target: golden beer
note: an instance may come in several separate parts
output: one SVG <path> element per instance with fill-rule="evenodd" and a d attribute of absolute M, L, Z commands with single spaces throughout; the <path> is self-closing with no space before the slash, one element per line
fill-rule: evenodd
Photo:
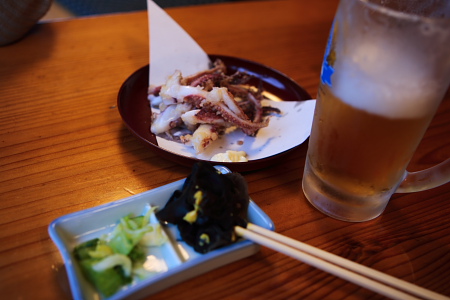
<path fill-rule="evenodd" d="M 333 94 L 328 85 L 322 83 L 319 89 L 303 180 L 303 189 L 308 200 L 317 208 L 323 212 L 336 218 L 348 221 L 358 221 L 371 219 L 379 215 L 385 208 L 387 201 L 402 181 L 408 164 L 425 132 L 436 110 L 435 105 L 430 105 L 427 109 L 421 110 L 419 114 L 407 114 L 399 116 L 384 116 L 352 106 Z M 371 100 L 376 102 L 376 97 L 371 95 Z"/>
<path fill-rule="evenodd" d="M 315 119 L 309 144 L 310 149 L 308 157 L 311 169 L 322 181 L 352 194 L 364 196 L 376 195 L 396 187 L 404 174 L 405 169 L 410 160 L 433 116 L 434 109 L 428 114 L 414 118 L 393 118 L 376 115 L 350 106 L 335 96 L 327 85 L 321 85 L 316 105 Z"/>

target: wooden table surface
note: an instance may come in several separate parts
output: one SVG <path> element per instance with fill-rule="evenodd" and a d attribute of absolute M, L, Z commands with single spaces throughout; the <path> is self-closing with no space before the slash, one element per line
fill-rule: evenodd
<path fill-rule="evenodd" d="M 129 75 L 148 63 L 148 42 L 147 13 L 139 12 L 84 18 L 39 24 L 27 37 L 16 43 L 0 49 L 0 299 L 70 299 L 70 293 L 61 256 L 48 234 L 48 224 L 57 217 L 143 192 L 186 177 L 191 169 L 161 158 L 144 147 L 123 125 L 116 105 L 118 89 Z M 338 221 L 325 216 L 310 206 L 303 195 L 300 184 L 307 146 L 306 142 L 278 165 L 255 171 L 243 173 L 248 183 L 251 198 L 273 219 L 278 232 L 440 293 L 450 296 L 450 184 L 415 194 L 395 194 L 383 215 L 372 221 L 354 224 Z M 185 28 L 207 52 L 245 58 L 273 67 L 294 79 L 312 95 L 316 95 L 322 57 L 337 1 L 281 0 L 277 1 L 255 1 L 168 9 L 169 14 Z M 152 299 L 377 299 L 382 297 L 271 250 L 263 247 L 257 254 L 191 279 L 154 295 Z M 408 169 L 417 170 L 431 166 L 448 158 L 450 151 L 450 98 L 448 93 Z"/>

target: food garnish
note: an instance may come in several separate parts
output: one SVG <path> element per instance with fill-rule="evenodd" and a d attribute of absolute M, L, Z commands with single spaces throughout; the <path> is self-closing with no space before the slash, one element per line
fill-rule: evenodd
<path fill-rule="evenodd" d="M 188 77 L 183 77 L 181 72 L 177 71 L 161 86 L 149 88 L 149 97 L 152 108 L 158 108 L 161 112 L 152 114 L 151 132 L 163 138 L 183 143 L 192 146 L 196 153 L 200 153 L 207 147 L 221 136 L 235 130 L 241 130 L 249 136 L 255 136 L 260 128 L 268 126 L 269 122 L 266 112 L 272 112 L 277 109 L 262 106 L 263 94 L 262 84 L 258 89 L 247 84 L 252 77 L 246 73 L 238 71 L 231 75 L 226 75 L 227 71 L 225 64 L 220 60 L 216 60 L 212 68 Z"/>
<path fill-rule="evenodd" d="M 135 280 L 143 279 L 154 273 L 143 269 L 143 264 L 146 259 L 146 254 L 145 247 L 160 246 L 167 241 L 167 236 L 163 233 L 160 223 L 150 223 L 150 217 L 154 212 L 155 208 L 151 208 L 145 215 L 136 217 L 128 216 L 123 217 L 111 233 L 102 236 L 85 242 L 75 247 L 73 253 L 81 268 L 84 275 L 94 286 L 101 294 L 107 297 L 116 293 L 119 289 Z"/>
<path fill-rule="evenodd" d="M 214 155 L 211 159 L 211 161 L 222 162 L 246 162 L 248 161 L 247 157 L 247 153 L 244 151 L 238 151 L 228 150 L 224 153 L 218 153 Z"/>
<path fill-rule="evenodd" d="M 247 227 L 247 211 L 249 203 L 249 198 L 247 184 L 244 178 L 238 173 L 232 173 L 222 174 L 207 162 L 200 161 L 193 166 L 192 172 L 186 180 L 181 190 L 175 191 L 163 209 L 156 212 L 157 219 L 177 225 L 181 238 L 197 252 L 206 253 L 214 249 L 228 245 L 236 241 L 237 237 L 234 231 L 235 226 Z"/>

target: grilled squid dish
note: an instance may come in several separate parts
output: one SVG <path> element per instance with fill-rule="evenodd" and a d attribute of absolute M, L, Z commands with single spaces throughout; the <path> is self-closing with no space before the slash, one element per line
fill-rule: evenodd
<path fill-rule="evenodd" d="M 269 120 L 266 115 L 275 109 L 261 106 L 262 94 L 262 88 L 249 87 L 248 82 L 252 77 L 246 73 L 239 71 L 231 75 L 226 75 L 226 66 L 220 59 L 213 63 L 212 68 L 188 77 L 183 77 L 181 72 L 177 71 L 161 86 L 149 88 L 149 99 L 153 108 L 157 108 L 161 111 L 152 115 L 151 132 L 163 138 L 183 143 L 192 146 L 196 153 L 200 153 L 221 135 L 240 129 L 249 136 L 255 136 L 260 128 L 268 126 Z"/>

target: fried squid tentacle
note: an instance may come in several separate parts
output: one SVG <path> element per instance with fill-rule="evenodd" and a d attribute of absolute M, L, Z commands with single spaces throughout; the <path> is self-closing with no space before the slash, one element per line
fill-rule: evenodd
<path fill-rule="evenodd" d="M 154 97 L 159 96 L 162 100 L 159 106 L 161 113 L 152 120 L 151 131 L 155 134 L 165 133 L 169 136 L 174 136 L 167 133 L 174 128 L 180 126 L 190 130 L 192 134 L 181 136 L 181 142 L 192 144 L 197 153 L 202 151 L 229 128 L 238 126 L 246 135 L 255 136 L 259 129 L 268 126 L 270 120 L 264 117 L 261 103 L 262 97 L 260 91 L 252 91 L 245 85 L 251 77 L 247 74 L 242 72 L 237 72 L 231 75 L 226 75 L 226 66 L 220 61 L 216 61 L 213 68 L 184 78 L 180 71 L 176 71 L 173 75 L 169 77 L 166 83 L 160 87 L 150 89 Z"/>
<path fill-rule="evenodd" d="M 160 114 L 156 115 L 152 121 L 151 130 L 155 134 L 160 134 L 168 131 L 172 128 L 175 128 L 180 123 L 180 119 L 183 114 L 191 110 L 191 105 L 187 104 L 182 104 L 178 105 L 170 105 L 165 108 Z"/>
<path fill-rule="evenodd" d="M 194 147 L 194 151 L 195 150 L 197 154 L 201 152 L 214 141 L 218 139 L 219 135 L 218 132 L 214 126 L 210 124 L 201 124 L 194 132 L 192 135 L 186 135 L 182 137 L 183 142 L 189 144 Z"/>

